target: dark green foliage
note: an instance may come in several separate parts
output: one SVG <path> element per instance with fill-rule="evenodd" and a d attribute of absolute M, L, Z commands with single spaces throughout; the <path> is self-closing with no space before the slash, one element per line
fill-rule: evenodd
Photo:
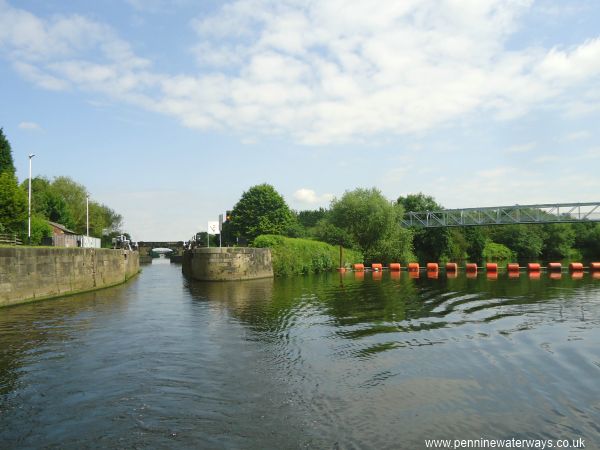
<path fill-rule="evenodd" d="M 483 259 L 483 251 L 487 242 L 489 239 L 489 231 L 488 227 L 465 227 L 460 229 L 460 233 L 464 236 L 465 241 L 467 245 L 466 248 L 467 257 L 471 262 L 482 263 Z"/>
<path fill-rule="evenodd" d="M 482 253 L 483 260 L 487 262 L 504 263 L 512 262 L 515 260 L 515 256 L 514 252 L 504 245 L 488 241 L 485 246 Z"/>
<path fill-rule="evenodd" d="M 271 248 L 274 272 L 276 276 L 285 276 L 315 273 L 333 270 L 339 267 L 339 246 L 334 246 L 321 242 L 304 239 L 297 239 L 274 235 L 260 235 L 254 241 L 254 247 Z M 355 250 L 344 249 L 342 265 L 346 266 L 363 261 L 363 255 Z"/>
<path fill-rule="evenodd" d="M 585 259 L 596 261 L 600 261 L 600 223 L 592 223 L 590 222 L 586 223 L 572 224 L 575 232 L 575 247 L 580 250 Z"/>
<path fill-rule="evenodd" d="M 0 173 L 0 223 L 4 232 L 21 233 L 27 226 L 27 218 L 28 214 L 27 197 L 25 192 L 19 188 L 16 178 L 13 173 L 9 171 Z"/>
<path fill-rule="evenodd" d="M 490 227 L 490 237 L 494 242 L 503 244 L 512 250 L 517 253 L 517 258 L 521 261 L 525 261 L 538 259 L 542 255 L 542 251 L 544 247 L 544 241 L 543 230 L 540 225 L 530 225 L 520 224 L 518 225 L 503 225 Z"/>
<path fill-rule="evenodd" d="M 432 196 L 428 196 L 422 193 L 416 194 L 409 194 L 405 197 L 400 196 L 397 200 L 397 203 L 403 206 L 404 210 L 407 212 L 434 211 L 444 209 L 435 200 Z"/>
<path fill-rule="evenodd" d="M 318 222 L 325 218 L 329 212 L 325 208 L 320 208 L 317 210 L 310 210 L 300 211 L 297 215 L 298 220 L 301 225 L 306 228 L 311 228 L 316 226 Z"/>
<path fill-rule="evenodd" d="M 544 242 L 542 252 L 543 258 L 547 261 L 574 257 L 579 260 L 580 254 L 574 249 L 575 239 L 575 232 L 573 224 L 550 224 L 548 225 L 542 225 L 541 230 L 543 234 Z"/>
<path fill-rule="evenodd" d="M 334 245 L 341 245 L 348 248 L 356 248 L 358 245 L 350 234 L 346 229 L 335 226 L 326 219 L 321 219 L 312 230 L 313 236 L 319 240 Z"/>
<path fill-rule="evenodd" d="M 2 128 L 0 128 L 0 174 L 6 172 L 10 173 L 11 175 L 15 175 L 15 170 L 10 143 L 5 136 Z"/>
<path fill-rule="evenodd" d="M 289 208 L 283 198 L 271 185 L 266 184 L 262 184 L 251 187 L 248 191 L 244 192 L 241 198 L 235 206 L 232 211 L 231 225 L 234 235 L 238 237 L 244 237 L 251 240 L 261 234 L 286 234 L 294 224 L 294 218 Z"/>
<path fill-rule="evenodd" d="M 457 248 L 455 243 L 452 240 L 453 234 L 450 228 L 415 228 L 413 231 L 413 244 L 415 253 L 420 261 L 439 261 L 451 259 L 459 255 L 461 256 L 464 252 Z M 403 207 L 405 211 L 410 212 L 443 210 L 443 207 L 436 202 L 433 197 L 420 193 L 416 194 L 410 194 L 405 197 L 399 197 L 397 203 Z"/>

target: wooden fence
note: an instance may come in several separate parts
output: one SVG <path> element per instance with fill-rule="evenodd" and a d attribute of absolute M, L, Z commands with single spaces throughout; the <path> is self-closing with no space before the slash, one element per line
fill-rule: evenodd
<path fill-rule="evenodd" d="M 0 233 L 0 244 L 11 245 L 22 245 L 22 241 L 18 238 L 16 234 L 6 234 Z"/>

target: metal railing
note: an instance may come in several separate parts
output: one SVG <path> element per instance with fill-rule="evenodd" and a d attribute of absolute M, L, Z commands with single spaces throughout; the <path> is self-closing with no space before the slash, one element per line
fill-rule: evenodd
<path fill-rule="evenodd" d="M 401 225 L 405 227 L 438 228 L 443 227 L 496 225 L 505 224 L 538 224 L 588 222 L 600 222 L 600 202 L 589 202 L 587 203 L 565 203 L 490 207 L 453 209 L 434 211 L 407 212 L 401 221 Z"/>

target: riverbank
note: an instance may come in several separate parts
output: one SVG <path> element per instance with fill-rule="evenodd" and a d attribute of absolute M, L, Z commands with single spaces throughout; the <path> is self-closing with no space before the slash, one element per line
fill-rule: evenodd
<path fill-rule="evenodd" d="M 124 283 L 139 272 L 139 256 L 137 252 L 122 250 L 48 247 L 0 247 L 0 307 L 13 305 L 101 289 Z"/>
<path fill-rule="evenodd" d="M 340 262 L 340 247 L 331 245 L 323 242 L 306 239 L 292 238 L 274 235 L 261 235 L 254 240 L 254 247 L 271 248 L 274 276 L 303 275 L 331 271 L 341 267 L 349 266 L 363 261 L 363 256 L 361 252 L 343 248 Z"/>

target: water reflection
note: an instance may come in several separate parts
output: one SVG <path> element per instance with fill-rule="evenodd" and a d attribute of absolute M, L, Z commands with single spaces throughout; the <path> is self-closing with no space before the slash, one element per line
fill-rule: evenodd
<path fill-rule="evenodd" d="M 225 283 L 207 283 L 183 279 L 178 266 L 154 263 L 136 280 L 124 286 L 85 295 L 0 310 L 0 438 L 6 448 L 410 448 L 423 448 L 423 438 L 583 437 L 590 442 L 600 433 L 600 404 L 597 400 L 597 380 L 600 373 L 600 280 L 586 274 L 579 280 L 565 273 L 559 280 L 548 276 L 512 278 L 503 273 L 491 280 L 486 274 L 413 278 L 408 272 L 350 273 Z"/>

